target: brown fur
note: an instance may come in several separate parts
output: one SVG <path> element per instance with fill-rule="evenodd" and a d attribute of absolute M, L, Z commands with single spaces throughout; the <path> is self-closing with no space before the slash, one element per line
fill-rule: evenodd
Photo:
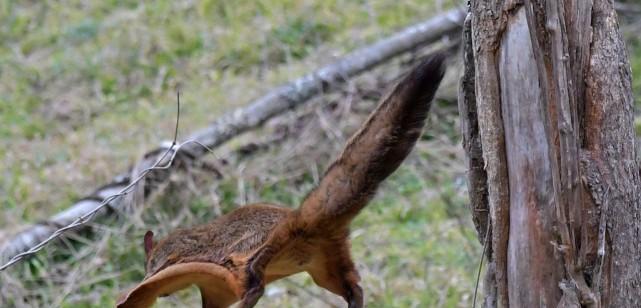
<path fill-rule="evenodd" d="M 309 273 L 316 284 L 344 298 L 350 308 L 363 307 L 363 295 L 358 283 L 359 277 L 350 255 L 348 238 L 350 222 L 374 195 L 379 184 L 397 168 L 409 153 L 420 135 L 433 96 L 443 76 L 443 55 L 439 54 L 429 58 L 410 72 L 380 104 L 358 132 L 352 137 L 339 157 L 328 169 L 317 188 L 309 194 L 298 209 L 293 210 L 268 204 L 255 204 L 242 207 L 205 225 L 176 231 L 158 243 L 149 245 L 151 239 L 145 239 L 146 250 L 151 246 L 147 259 L 145 280 L 120 300 L 118 307 L 136 307 L 151 305 L 157 296 L 161 296 L 193 283 L 200 287 L 204 307 L 225 307 L 238 300 L 242 300 L 241 307 L 253 307 L 261 296 L 266 283 L 303 271 Z"/>

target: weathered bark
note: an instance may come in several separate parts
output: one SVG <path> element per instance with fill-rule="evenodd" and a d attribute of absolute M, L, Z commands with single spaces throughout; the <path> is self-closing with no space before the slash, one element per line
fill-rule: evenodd
<path fill-rule="evenodd" d="M 405 29 L 391 36 L 357 50 L 349 54 L 335 62 L 273 90 L 244 108 L 240 108 L 225 115 L 208 127 L 189 136 L 187 140 L 195 140 L 212 148 L 220 145 L 232 138 L 259 126 L 269 119 L 306 103 L 312 97 L 331 87 L 344 83 L 349 78 L 371 69 L 401 54 L 434 42 L 449 34 L 456 34 L 460 29 L 465 13 L 459 9 L 455 9 Z M 0 245 L 0 262 L 4 262 L 15 255 L 26 251 L 50 237 L 58 229 L 71 223 L 81 216 L 96 210 L 106 198 L 120 191 L 128 185 L 136 172 L 152 165 L 164 151 L 166 146 L 146 153 L 139 163 L 128 171 L 114 178 L 112 182 L 97 189 L 92 194 L 78 201 L 66 210 L 61 212 L 44 222 L 31 226 L 9 238 Z M 181 148 L 182 158 L 187 164 L 199 159 L 208 152 L 194 143 Z M 173 170 L 155 170 L 153 177 L 149 177 L 143 182 L 145 196 L 151 194 L 155 188 L 150 182 L 161 182 L 167 179 Z M 124 211 L 128 203 L 123 201 L 121 197 L 110 202 L 109 207 L 98 210 L 93 217 L 103 216 L 111 213 Z M 0 271 L 6 269 L 5 265 L 0 264 Z"/>
<path fill-rule="evenodd" d="M 502 307 L 508 306 L 508 281 L 507 277 L 508 259 L 507 250 L 509 226 L 509 196 L 506 158 L 503 125 L 501 117 L 500 92 L 497 56 L 497 49 L 500 44 L 500 34 L 505 26 L 505 17 L 501 9 L 502 1 L 476 1 L 472 3 L 472 16 L 471 20 L 472 44 L 474 53 L 475 93 L 477 108 L 478 120 L 486 172 L 490 221 L 492 226 L 490 233 L 489 249 L 492 253 L 488 269 L 492 269 L 491 276 L 495 285 L 491 287 L 496 297 L 491 301 Z"/>
<path fill-rule="evenodd" d="M 589 161 L 599 171 L 588 175 L 588 185 L 593 199 L 600 208 L 601 215 L 606 215 L 600 222 L 599 244 L 597 252 L 597 276 L 593 278 L 598 282 L 596 292 L 600 292 L 604 297 L 604 303 L 612 307 L 641 307 L 641 197 L 639 171 L 634 140 L 631 82 L 631 73 L 626 48 L 618 30 L 616 15 L 612 8 L 612 3 L 605 1 L 595 1 L 593 9 L 593 38 L 586 82 L 585 122 L 586 134 L 584 145 Z"/>
<path fill-rule="evenodd" d="M 487 227 L 489 222 L 488 209 L 487 175 L 484 162 L 479 129 L 476 100 L 475 96 L 474 63 L 473 52 L 471 42 L 472 38 L 471 27 L 471 15 L 468 15 L 465 20 L 462 35 L 464 71 L 461 78 L 459 88 L 459 98 L 460 122 L 463 140 L 462 142 L 465 149 L 469 183 L 468 187 L 470 198 L 470 209 L 472 210 L 473 220 L 481 242 L 485 241 Z"/>
<path fill-rule="evenodd" d="M 481 145 L 465 146 L 470 162 L 477 161 L 479 148 L 486 164 L 487 183 L 478 180 L 480 171 L 470 170 L 469 181 L 472 204 L 477 207 L 480 192 L 487 191 L 490 216 L 490 264 L 488 268 L 485 305 L 489 307 L 568 307 L 641 307 L 641 188 L 634 136 L 629 64 L 611 0 L 477 0 L 471 6 L 472 42 L 473 57 L 467 60 L 463 80 L 474 80 L 476 87 L 463 86 L 460 101 L 464 140 L 474 140 L 474 130 L 464 123 L 478 122 Z M 477 113 L 470 111 L 475 100 Z"/>

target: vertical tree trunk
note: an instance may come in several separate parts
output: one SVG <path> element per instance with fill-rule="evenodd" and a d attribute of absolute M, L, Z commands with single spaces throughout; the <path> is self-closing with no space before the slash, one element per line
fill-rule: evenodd
<path fill-rule="evenodd" d="M 625 47 L 619 32 L 612 0 L 473 0 L 464 31 L 465 71 L 461 81 L 459 104 L 465 149 L 468 155 L 469 188 L 474 220 L 481 240 L 487 240 L 489 264 L 486 276 L 484 307 L 641 307 L 641 185 L 634 138 L 630 70 Z"/>

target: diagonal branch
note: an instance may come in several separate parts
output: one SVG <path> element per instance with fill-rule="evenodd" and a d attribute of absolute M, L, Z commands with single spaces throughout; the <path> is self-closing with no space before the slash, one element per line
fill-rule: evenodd
<path fill-rule="evenodd" d="M 349 78 L 371 69 L 387 61 L 391 58 L 421 46 L 435 42 L 445 35 L 451 34 L 457 37 L 464 17 L 464 12 L 458 8 L 444 13 L 421 23 L 409 27 L 389 37 L 350 53 L 336 62 L 295 80 L 268 93 L 246 107 L 238 109 L 225 115 L 208 127 L 189 136 L 190 143 L 183 143 L 179 151 L 174 151 L 177 147 L 167 145 L 148 152 L 139 163 L 129 170 L 150 170 L 164 153 L 172 152 L 187 163 L 195 161 L 204 156 L 208 151 L 198 144 L 212 148 L 220 145 L 232 138 L 259 126 L 270 118 L 305 104 L 312 97 L 344 82 Z M 90 195 L 78 201 L 66 210 L 59 213 L 43 223 L 36 224 L 22 231 L 0 244 L 0 261 L 4 261 L 19 254 L 42 246 L 66 230 L 83 227 L 90 220 L 99 216 L 107 216 L 110 208 L 120 211 L 126 210 L 128 205 L 124 198 L 113 196 L 123 191 L 142 173 L 132 175 L 130 171 L 116 177 L 108 184 L 103 186 Z M 144 195 L 149 196 L 155 187 L 149 183 L 161 182 L 168 178 L 173 169 L 164 169 L 155 170 L 140 183 L 144 186 Z M 7 263 L 0 267 L 0 272 L 12 264 Z"/>

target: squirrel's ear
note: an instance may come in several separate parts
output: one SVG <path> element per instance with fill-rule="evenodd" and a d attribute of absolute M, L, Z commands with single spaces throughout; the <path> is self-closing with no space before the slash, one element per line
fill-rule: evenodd
<path fill-rule="evenodd" d="M 145 250 L 146 258 L 149 258 L 150 253 L 153 248 L 154 243 L 153 242 L 153 237 L 154 235 L 152 231 L 147 231 L 144 236 L 144 248 Z"/>

